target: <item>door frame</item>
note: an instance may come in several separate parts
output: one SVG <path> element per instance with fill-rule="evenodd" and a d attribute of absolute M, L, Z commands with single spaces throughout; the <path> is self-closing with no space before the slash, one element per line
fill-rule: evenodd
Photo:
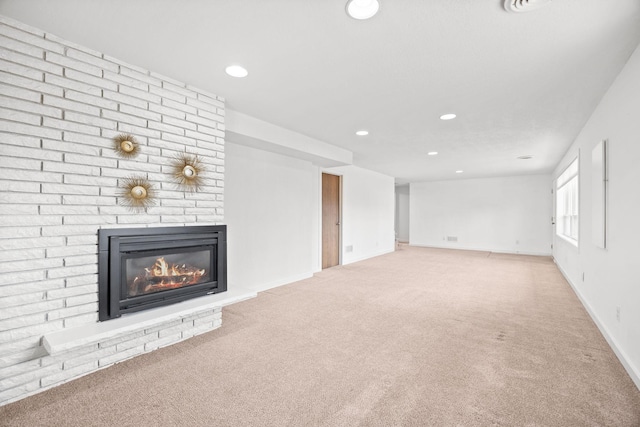
<path fill-rule="evenodd" d="M 551 230 L 552 234 L 551 239 L 551 253 L 552 258 L 555 252 L 556 246 L 556 239 L 557 233 L 556 235 L 557 211 L 557 194 L 556 196 L 557 188 L 557 178 L 552 180 L 551 197 L 552 198 L 551 203 L 552 212 L 551 213 Z"/>
<path fill-rule="evenodd" d="M 343 265 L 343 259 L 343 198 L 344 176 L 339 173 L 319 167 L 318 176 L 318 240 L 318 271 L 323 271 L 322 262 L 323 240 L 322 232 L 323 220 L 323 210 L 322 175 L 324 174 L 333 175 L 339 177 L 339 195 L 338 199 L 339 205 L 339 221 L 340 223 L 338 233 L 338 265 Z"/>

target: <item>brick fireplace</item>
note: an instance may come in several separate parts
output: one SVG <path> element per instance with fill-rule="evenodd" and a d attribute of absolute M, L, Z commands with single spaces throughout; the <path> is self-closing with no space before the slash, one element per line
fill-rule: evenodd
<path fill-rule="evenodd" d="M 99 277 L 99 320 L 104 321 L 117 318 L 125 314 L 168 305 L 194 298 L 226 291 L 226 225 L 212 226 L 160 227 L 113 229 L 99 229 Z"/>
<path fill-rule="evenodd" d="M 0 16 L 0 33 L 3 37 L 0 76 L 0 286 L 0 405 L 131 357 L 221 326 L 220 308 L 211 305 L 164 313 L 159 320 L 127 323 L 94 336 L 79 334 L 98 323 L 98 230 L 107 228 L 204 226 L 222 224 L 224 211 L 224 99 L 215 95 Z M 169 159 L 185 152 L 198 155 L 204 167 L 204 185 L 196 192 L 185 191 L 171 181 Z M 120 204 L 119 193 L 123 180 L 132 175 L 142 175 L 156 188 L 157 205 L 135 213 Z M 121 159 L 112 148 L 112 138 L 123 133 L 133 134 L 140 144 L 140 154 L 134 159 Z M 68 332 L 85 338 L 72 342 L 61 336 Z"/>

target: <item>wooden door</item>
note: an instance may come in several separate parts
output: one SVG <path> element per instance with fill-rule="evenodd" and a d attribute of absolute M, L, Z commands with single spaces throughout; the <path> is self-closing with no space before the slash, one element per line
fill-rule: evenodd
<path fill-rule="evenodd" d="M 339 264 L 340 230 L 340 177 L 335 175 L 322 173 L 322 268 L 328 268 Z"/>

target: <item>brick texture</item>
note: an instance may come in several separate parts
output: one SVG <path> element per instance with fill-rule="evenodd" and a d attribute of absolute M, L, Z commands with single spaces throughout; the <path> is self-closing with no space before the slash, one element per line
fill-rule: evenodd
<path fill-rule="evenodd" d="M 116 59 L 4 17 L 0 16 L 0 405 L 7 403 L 131 357 L 219 327 L 222 322 L 219 311 L 176 320 L 148 331 L 141 331 L 55 357 L 48 356 L 40 345 L 42 334 L 97 322 L 97 231 L 101 228 L 171 225 L 206 225 L 223 223 L 224 178 L 224 99 L 175 80 Z M 185 192 L 172 182 L 169 165 L 172 157 L 183 152 L 197 154 L 206 168 L 204 174 L 205 184 L 198 193 Z M 118 191 L 125 178 L 133 175 L 147 178 L 158 191 L 159 201 L 145 212 L 132 212 L 120 204 Z M 142 147 L 137 158 L 125 160 L 114 154 L 112 138 L 122 132 L 133 133 Z"/>

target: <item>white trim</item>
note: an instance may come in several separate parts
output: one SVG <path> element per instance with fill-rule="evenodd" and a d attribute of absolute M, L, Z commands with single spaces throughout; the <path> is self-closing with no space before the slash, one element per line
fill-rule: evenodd
<path fill-rule="evenodd" d="M 579 162 L 579 156 L 576 156 L 556 179 L 556 185 L 558 189 L 562 187 L 568 183 L 572 179 L 577 176 L 579 176 L 580 167 Z M 576 166 L 576 171 L 569 171 L 569 168 L 573 166 L 575 162 Z"/>
<path fill-rule="evenodd" d="M 577 155 L 554 181 L 556 186 L 554 196 L 556 201 L 554 214 L 555 218 L 555 225 L 554 230 L 556 235 L 563 238 L 577 247 L 579 246 L 581 223 L 580 204 L 582 200 L 580 193 L 581 184 L 580 171 L 580 153 L 579 150 Z M 574 239 L 570 236 L 564 234 L 564 229 L 561 234 L 557 225 L 561 220 L 558 214 L 558 199 L 561 189 L 568 185 L 573 179 L 577 179 L 577 196 L 578 200 L 577 207 L 577 218 L 578 216 L 576 239 Z M 568 174 L 569 170 L 575 163 L 576 171 Z"/>
<path fill-rule="evenodd" d="M 570 279 L 569 276 L 557 262 L 554 257 L 554 262 L 561 273 L 570 285 L 578 298 L 584 307 L 619 360 L 638 389 L 640 391 L 640 371 L 631 364 L 626 354 L 618 345 L 616 341 L 604 325 L 595 314 L 591 307 L 583 297 L 579 290 Z"/>
<path fill-rule="evenodd" d="M 505 254 L 521 255 L 540 256 L 552 256 L 552 252 L 545 252 L 515 251 L 499 250 L 495 249 L 480 247 L 471 247 L 449 246 L 443 246 L 431 245 L 417 244 L 409 242 L 410 247 L 411 246 L 428 248 L 443 249 L 461 250 L 470 251 L 489 252 Z"/>
<path fill-rule="evenodd" d="M 556 233 L 556 236 L 562 239 L 571 244 L 577 248 L 579 247 L 578 242 L 578 241 L 568 236 Z"/>
<path fill-rule="evenodd" d="M 384 250 L 382 251 L 357 258 L 343 264 L 343 265 L 347 265 L 358 262 L 362 261 L 379 256 L 380 256 L 394 252 L 395 252 L 395 243 L 394 245 L 394 249 L 390 250 Z"/>
<path fill-rule="evenodd" d="M 281 286 L 282 286 L 302 280 L 307 279 L 313 276 L 313 272 L 308 272 L 290 276 L 266 283 L 255 286 L 245 285 L 255 292 L 261 292 Z"/>

